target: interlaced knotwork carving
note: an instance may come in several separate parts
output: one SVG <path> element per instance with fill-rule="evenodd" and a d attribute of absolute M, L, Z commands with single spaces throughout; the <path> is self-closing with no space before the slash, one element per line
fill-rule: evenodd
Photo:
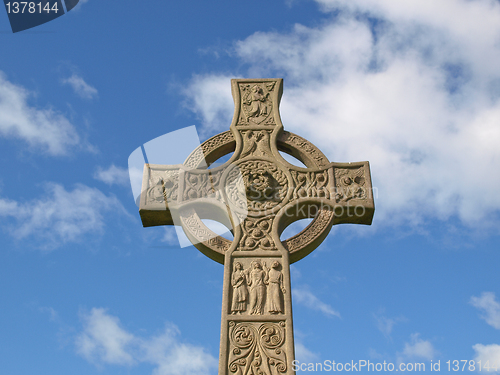
<path fill-rule="evenodd" d="M 249 251 L 257 249 L 266 250 L 276 250 L 276 247 L 270 234 L 272 227 L 274 216 L 256 219 L 248 217 L 244 222 L 242 226 L 242 232 L 243 234 L 240 241 L 240 250 Z"/>
<path fill-rule="evenodd" d="M 191 199 L 210 198 L 221 200 L 221 194 L 219 184 L 223 171 L 204 173 L 206 172 L 201 173 L 186 171 L 184 174 L 184 199 L 187 200 Z"/>
<path fill-rule="evenodd" d="M 285 327 L 286 325 L 284 321 L 259 323 L 229 321 L 229 328 L 230 351 L 229 356 L 229 369 L 231 373 L 235 373 L 239 375 L 270 375 L 287 373 L 287 360 L 285 351 L 283 347 L 285 340 Z"/>
<path fill-rule="evenodd" d="M 293 198 L 303 198 L 307 197 L 320 198 L 330 198 L 330 193 L 328 187 L 328 171 L 314 172 L 301 172 L 292 170 L 291 174 L 295 184 L 295 188 L 293 194 Z"/>

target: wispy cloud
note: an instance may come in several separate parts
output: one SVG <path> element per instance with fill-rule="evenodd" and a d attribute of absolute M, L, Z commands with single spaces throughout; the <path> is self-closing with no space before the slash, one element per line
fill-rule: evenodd
<path fill-rule="evenodd" d="M 24 88 L 18 85 L 9 82 L 4 74 L 0 71 L 0 136 L 7 138 L 15 138 L 20 139 L 26 142 L 35 149 L 40 149 L 52 155 L 65 155 L 71 147 L 79 144 L 80 140 L 73 124 L 62 114 L 52 109 L 39 109 L 29 105 L 28 100 L 30 93 Z"/>
<path fill-rule="evenodd" d="M 319 358 L 318 354 L 315 353 L 311 351 L 307 348 L 305 346 L 301 341 L 295 340 L 294 345 L 295 343 L 295 359 L 301 363 L 305 363 L 314 362 L 318 360 Z"/>
<path fill-rule="evenodd" d="M 384 312 L 382 310 L 381 312 L 377 314 L 373 314 L 374 317 L 376 321 L 377 328 L 382 332 L 385 337 L 390 339 L 393 328 L 397 323 L 402 322 L 407 320 L 403 317 L 399 317 L 389 318 L 381 314 Z"/>
<path fill-rule="evenodd" d="M 480 297 L 471 296 L 470 303 L 482 312 L 481 318 L 485 320 L 488 324 L 497 329 L 500 329 L 500 303 L 496 299 L 495 294 L 491 292 L 483 292 Z"/>
<path fill-rule="evenodd" d="M 403 2 L 356 0 L 317 0 L 326 12 L 335 12 L 336 16 L 316 27 L 297 25 L 289 32 L 258 32 L 234 44 L 234 56 L 249 66 L 246 76 L 254 77 L 285 76 L 285 87 L 281 110 L 285 129 L 299 133 L 313 142 L 335 161 L 370 160 L 373 180 L 378 192 L 378 223 L 421 225 L 429 218 L 444 220 L 455 217 L 467 226 L 484 229 L 487 221 L 496 229 L 498 222 L 484 220 L 500 210 L 500 197 L 495 191 L 500 182 L 500 174 L 495 174 L 500 157 L 500 71 L 496 62 L 500 60 L 500 3 L 489 1 L 446 0 L 436 6 L 432 1 L 411 0 Z M 192 109 L 210 132 L 226 129 L 233 114 L 233 103 L 229 95 L 229 74 L 215 73 L 194 77 L 186 93 Z M 483 176 L 488 176 L 487 183 L 479 183 Z"/>
<path fill-rule="evenodd" d="M 71 86 L 74 92 L 79 96 L 85 99 L 92 99 L 97 97 L 98 93 L 97 89 L 90 85 L 86 83 L 84 79 L 80 76 L 75 73 L 73 73 L 70 77 L 62 80 L 63 84 L 67 84 Z"/>
<path fill-rule="evenodd" d="M 101 233 L 105 225 L 103 214 L 108 211 L 119 212 L 127 214 L 121 203 L 113 196 L 107 196 L 98 189 L 79 184 L 72 190 L 67 190 L 60 184 L 50 183 L 45 185 L 45 196 L 39 199 L 23 202 L 0 198 L 0 217 L 11 217 L 16 221 L 3 224 L 4 228 L 9 230 L 15 238 L 22 239 L 35 236 L 43 249 L 49 250 L 68 242 L 79 241 L 84 234 L 91 233 Z"/>
<path fill-rule="evenodd" d="M 311 309 L 319 311 L 330 317 L 340 317 L 340 313 L 332 308 L 331 306 L 323 302 L 316 296 L 305 286 L 295 287 L 292 291 L 293 301 L 303 305 Z"/>
<path fill-rule="evenodd" d="M 118 318 L 107 313 L 106 309 L 100 308 L 93 308 L 90 312 L 82 314 L 83 330 L 77 337 L 75 341 L 77 352 L 89 361 L 99 366 L 107 364 L 130 366 L 141 363 L 152 363 L 155 367 L 152 375 L 206 375 L 216 368 L 218 361 L 203 348 L 181 342 L 179 329 L 173 325 L 167 325 L 163 333 L 157 336 L 145 338 L 134 335 L 123 328 Z"/>
<path fill-rule="evenodd" d="M 129 186 L 130 184 L 129 173 L 127 169 L 118 167 L 116 167 L 113 163 L 109 168 L 105 169 L 99 166 L 94 175 L 94 178 L 103 182 L 109 185 L 117 184 L 118 185 Z"/>

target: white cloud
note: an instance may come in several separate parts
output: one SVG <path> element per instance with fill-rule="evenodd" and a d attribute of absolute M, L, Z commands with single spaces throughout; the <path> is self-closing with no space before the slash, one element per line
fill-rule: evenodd
<path fill-rule="evenodd" d="M 107 169 L 99 167 L 94 175 L 94 178 L 103 182 L 109 185 L 118 184 L 118 185 L 129 186 L 130 182 L 128 169 L 117 167 L 113 164 Z"/>
<path fill-rule="evenodd" d="M 63 84 L 69 84 L 72 88 L 76 94 L 85 99 L 92 99 L 98 95 L 98 90 L 93 87 L 85 82 L 83 78 L 74 73 L 68 78 L 62 80 Z"/>
<path fill-rule="evenodd" d="M 105 309 L 99 308 L 93 308 L 89 314 L 83 316 L 84 324 L 84 330 L 76 339 L 77 352 L 93 363 L 98 363 L 102 362 L 106 363 L 124 365 L 129 365 L 135 362 L 128 348 L 134 340 L 134 336 L 125 331 L 121 326 L 118 318 L 108 315 Z"/>
<path fill-rule="evenodd" d="M 332 317 L 336 316 L 340 318 L 340 313 L 332 308 L 331 306 L 323 302 L 304 286 L 295 287 L 292 291 L 293 301 L 303 305 L 314 310 L 320 311 L 326 315 Z"/>
<path fill-rule="evenodd" d="M 480 360 L 482 365 L 482 372 L 492 373 L 496 373 L 500 372 L 500 345 L 495 344 L 487 345 L 477 344 L 473 346 L 475 353 L 474 361 L 475 360 L 477 364 Z M 488 365 L 489 369 L 484 367 Z M 498 369 L 495 372 L 495 366 Z"/>
<path fill-rule="evenodd" d="M 26 142 L 31 146 L 42 149 L 52 155 L 59 155 L 66 154 L 69 148 L 79 143 L 79 137 L 74 127 L 66 117 L 59 113 L 51 109 L 38 109 L 29 105 L 28 100 L 30 93 L 22 87 L 9 82 L 4 74 L 0 71 L 0 136 L 8 138 L 14 138 L 21 139 Z"/>
<path fill-rule="evenodd" d="M 320 1 L 328 11 L 337 6 L 342 8 L 338 16 L 314 28 L 297 25 L 289 33 L 259 32 L 235 43 L 235 56 L 249 65 L 248 77 L 284 76 L 285 82 L 281 111 L 284 127 L 307 138 L 319 147 L 334 161 L 370 160 L 374 185 L 378 192 L 376 222 L 388 225 L 399 224 L 420 225 L 427 218 L 446 220 L 454 216 L 469 227 L 496 227 L 493 214 L 500 210 L 500 196 L 495 192 L 500 180 L 497 172 L 500 156 L 500 70 L 496 62 L 500 60 L 500 4 L 489 0 L 445 0 L 437 6 L 431 1 L 412 0 L 407 2 L 354 0 Z M 210 132 L 228 129 L 234 105 L 229 95 L 229 75 L 215 74 L 195 77 L 186 93 L 193 108 Z M 359 14 L 370 15 L 370 21 Z"/>
<path fill-rule="evenodd" d="M 204 128 L 200 135 L 205 136 L 207 132 L 211 132 L 228 126 L 228 118 L 230 122 L 232 112 L 234 109 L 230 88 L 230 79 L 235 77 L 221 75 L 205 76 L 199 76 L 194 77 L 188 86 L 182 91 L 187 98 L 186 107 L 193 111 L 202 121 Z"/>
<path fill-rule="evenodd" d="M 179 338 L 180 332 L 174 325 L 167 325 L 164 332 L 160 335 L 149 338 L 142 338 L 128 332 L 122 327 L 118 318 L 108 314 L 104 308 L 93 308 L 88 314 L 84 314 L 82 318 L 84 325 L 83 330 L 78 336 L 75 343 L 78 353 L 91 362 L 97 365 L 109 364 L 129 366 L 140 363 L 152 363 L 155 367 L 152 375 L 205 375 L 212 370 L 217 367 L 217 360 L 206 352 L 204 348 L 181 342 Z"/>
<path fill-rule="evenodd" d="M 472 305 L 482 311 L 482 315 L 481 318 L 485 320 L 488 324 L 497 329 L 500 329 L 500 302 L 496 301 L 495 294 L 491 292 L 483 292 L 480 297 L 471 296 L 470 302 Z"/>
<path fill-rule="evenodd" d="M 416 333 L 411 335 L 411 339 L 410 343 L 406 342 L 402 352 L 398 354 L 398 362 L 401 362 L 411 360 L 427 360 L 429 361 L 434 358 L 437 354 L 436 350 L 430 341 L 420 339 L 418 333 Z"/>
<path fill-rule="evenodd" d="M 15 218 L 16 223 L 9 222 L 4 224 L 15 238 L 21 239 L 35 236 L 45 249 L 52 249 L 64 243 L 78 241 L 82 235 L 89 233 L 101 233 L 105 225 L 102 214 L 107 211 L 127 213 L 119 201 L 113 196 L 107 196 L 97 189 L 78 184 L 73 190 L 69 191 L 59 184 L 51 183 L 45 186 L 46 194 L 42 199 L 22 202 L 0 198 L 0 216 Z"/>

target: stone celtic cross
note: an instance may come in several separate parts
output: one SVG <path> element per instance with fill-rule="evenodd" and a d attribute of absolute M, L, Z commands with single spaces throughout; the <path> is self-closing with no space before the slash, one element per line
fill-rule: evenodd
<path fill-rule="evenodd" d="M 231 84 L 236 110 L 229 130 L 210 138 L 193 151 L 183 165 L 161 165 L 145 164 L 140 209 L 143 226 L 181 225 L 189 240 L 203 253 L 224 266 L 222 318 L 219 369 L 219 375 L 263 375 L 294 374 L 292 367 L 294 356 L 290 272 L 290 264 L 303 258 L 320 245 L 334 224 L 349 223 L 370 225 L 374 214 L 374 206 L 368 162 L 346 163 L 330 163 L 319 149 L 299 136 L 283 130 L 279 112 L 279 105 L 282 93 L 282 79 L 232 79 Z M 232 230 L 234 238 L 233 242 L 217 235 L 202 223 L 202 219 L 212 219 L 222 223 Z M 288 239 L 281 240 L 280 236 L 284 229 L 293 222 L 305 218 L 314 218 L 303 231 Z M 232 156 L 225 164 L 211 169 L 199 167 L 208 164 L 232 152 Z M 280 155 L 279 150 L 302 161 L 306 168 L 298 167 L 289 163 Z"/>

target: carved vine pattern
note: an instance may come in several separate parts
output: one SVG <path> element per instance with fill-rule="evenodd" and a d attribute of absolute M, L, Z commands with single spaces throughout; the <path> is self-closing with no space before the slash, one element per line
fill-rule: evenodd
<path fill-rule="evenodd" d="M 191 199 L 208 198 L 221 199 L 221 193 L 219 189 L 219 184 L 222 174 L 222 170 L 215 173 L 209 172 L 197 173 L 193 173 L 186 171 L 184 174 L 184 182 L 185 182 L 183 199 L 187 200 Z"/>
<path fill-rule="evenodd" d="M 285 349 L 283 348 L 285 341 L 285 322 L 283 321 L 276 323 L 271 322 L 259 323 L 243 322 L 237 323 L 230 320 L 229 325 L 230 353 L 229 354 L 229 368 L 230 372 L 238 375 L 270 375 L 287 373 L 287 361 Z"/>
<path fill-rule="evenodd" d="M 291 170 L 291 173 L 295 183 L 295 188 L 293 194 L 293 198 L 303 198 L 307 197 L 312 198 L 330 198 L 330 193 L 328 187 L 328 171 L 314 172 L 300 172 Z"/>

